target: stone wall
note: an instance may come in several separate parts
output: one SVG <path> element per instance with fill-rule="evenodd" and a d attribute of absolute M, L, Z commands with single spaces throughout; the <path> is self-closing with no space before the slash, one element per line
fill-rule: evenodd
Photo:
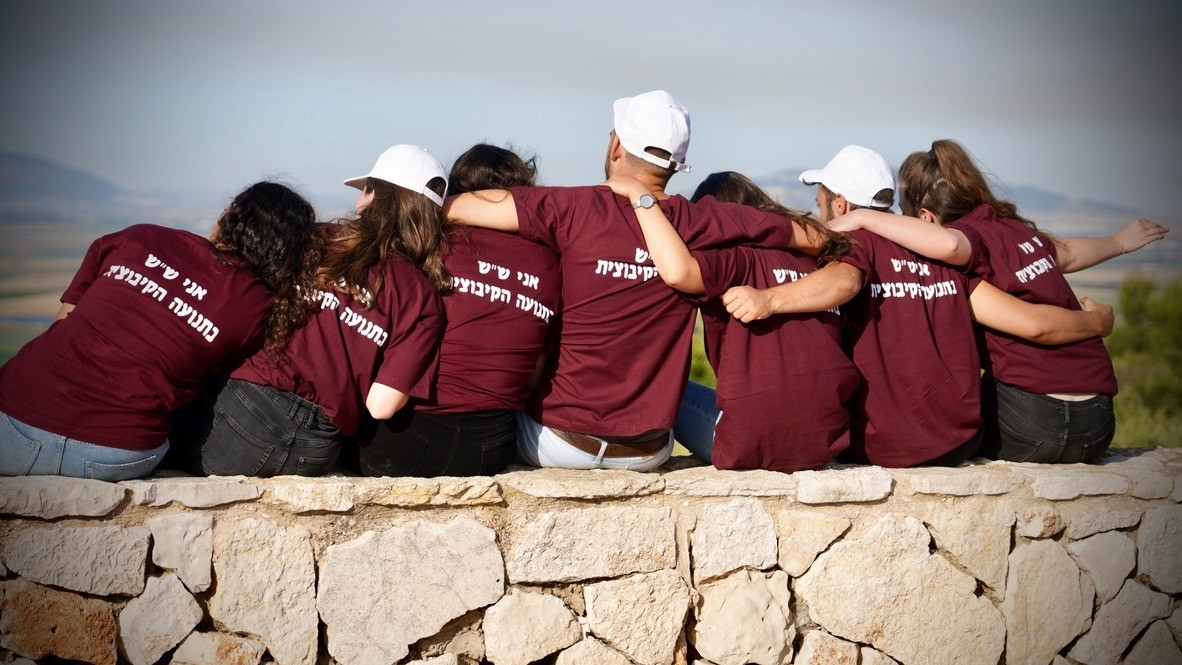
<path fill-rule="evenodd" d="M 1119 451 L 1097 467 L 990 463 L 955 469 L 894 470 L 860 466 L 794 474 L 719 471 L 684 460 L 657 474 L 519 469 L 496 477 L 467 479 L 272 479 L 163 477 L 115 484 L 44 477 L 0 480 L 0 662 L 67 659 L 96 663 L 463 663 L 593 665 L 844 663 L 1182 663 L 1182 450 Z"/>

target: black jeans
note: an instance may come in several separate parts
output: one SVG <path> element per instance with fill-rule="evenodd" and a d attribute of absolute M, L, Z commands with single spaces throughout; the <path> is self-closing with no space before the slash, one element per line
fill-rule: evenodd
<path fill-rule="evenodd" d="M 1095 462 L 1106 452 L 1116 433 L 1112 396 L 1102 394 L 1083 401 L 1066 401 L 1036 393 L 1030 393 L 985 376 L 982 380 L 983 417 L 986 425 L 986 440 L 981 452 L 985 457 L 1018 462 L 1059 463 Z"/>
<path fill-rule="evenodd" d="M 338 457 L 345 436 L 318 406 L 292 393 L 243 381 L 230 379 L 215 383 L 194 402 L 175 413 L 170 438 L 176 437 L 184 456 L 182 464 L 194 472 L 209 475 L 243 475 L 261 477 L 284 475 L 319 476 L 332 469 Z"/>
<path fill-rule="evenodd" d="M 516 412 L 511 410 L 486 410 L 452 414 L 435 414 L 403 409 L 388 420 L 377 424 L 376 430 L 369 439 L 362 438 L 359 454 L 361 472 L 368 476 L 414 476 L 421 477 L 491 475 L 501 471 L 514 459 L 517 435 Z"/>

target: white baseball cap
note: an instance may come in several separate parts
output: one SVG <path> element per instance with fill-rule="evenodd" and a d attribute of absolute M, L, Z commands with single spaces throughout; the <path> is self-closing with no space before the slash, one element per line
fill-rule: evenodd
<path fill-rule="evenodd" d="M 799 178 L 801 182 L 807 185 L 821 184 L 836 194 L 840 194 L 850 203 L 865 207 L 891 207 L 893 200 L 888 201 L 874 200 L 875 195 L 883 189 L 895 190 L 896 186 L 892 168 L 880 154 L 868 149 L 854 144 L 844 148 L 820 170 L 809 170 L 802 173 Z"/>
<path fill-rule="evenodd" d="M 438 205 L 443 206 L 443 197 L 428 188 L 427 184 L 435 178 L 443 178 L 446 184 L 447 174 L 442 164 L 424 148 L 412 145 L 400 144 L 389 148 L 380 155 L 374 166 L 367 175 L 351 178 L 344 181 L 345 185 L 360 189 L 364 189 L 367 178 L 374 178 L 388 182 L 422 194 Z"/>
<path fill-rule="evenodd" d="M 618 139 L 627 152 L 655 165 L 681 172 L 690 172 L 693 168 L 684 163 L 690 140 L 690 120 L 688 110 L 665 90 L 656 90 L 632 97 L 618 99 L 613 103 L 614 117 L 614 128 Z M 645 151 L 651 147 L 661 149 L 671 153 L 671 159 L 663 159 Z"/>

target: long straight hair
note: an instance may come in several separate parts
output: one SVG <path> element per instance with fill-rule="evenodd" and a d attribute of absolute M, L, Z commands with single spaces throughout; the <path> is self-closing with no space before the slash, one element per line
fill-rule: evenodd
<path fill-rule="evenodd" d="M 316 274 L 317 285 L 323 289 L 333 289 L 349 294 L 366 309 L 371 308 L 384 285 L 384 271 L 372 269 L 383 265 L 394 256 L 401 257 L 419 268 L 440 293 L 451 289 L 451 274 L 442 261 L 444 220 L 441 208 L 422 194 L 376 178 L 368 178 L 365 190 L 373 190 L 373 199 L 360 213 L 343 221 L 343 229 L 325 249 L 323 261 Z M 427 186 L 442 195 L 445 184 L 442 178 L 435 178 Z"/>
<path fill-rule="evenodd" d="M 930 150 L 913 152 L 902 163 L 899 170 L 899 180 L 904 198 L 914 211 L 926 208 L 940 218 L 941 222 L 951 222 L 965 216 L 982 204 L 991 206 L 998 216 L 1017 220 L 1039 235 L 1050 237 L 1038 229 L 1034 222 L 1020 215 L 1015 204 L 998 198 L 991 189 L 988 178 L 965 149 L 954 140 L 942 139 L 933 142 Z"/>
<path fill-rule="evenodd" d="M 696 202 L 706 196 L 713 196 L 720 201 L 742 204 L 769 213 L 779 215 L 800 224 L 810 237 L 817 237 L 825 239 L 820 253 L 816 258 L 816 262 L 820 267 L 836 260 L 848 252 L 853 242 L 848 236 L 832 231 L 810 214 L 795 211 L 781 204 L 770 196 L 749 178 L 737 172 L 726 171 L 711 173 L 698 187 L 690 200 Z"/>

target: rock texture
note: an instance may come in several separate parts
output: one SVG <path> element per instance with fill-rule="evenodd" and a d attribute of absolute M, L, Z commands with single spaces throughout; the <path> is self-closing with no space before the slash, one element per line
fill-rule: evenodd
<path fill-rule="evenodd" d="M 444 525 L 421 521 L 380 533 L 367 532 L 355 540 L 329 547 L 322 560 L 320 572 L 320 592 L 317 601 L 321 618 L 327 627 L 329 653 L 340 663 L 395 662 L 409 654 L 409 645 L 438 632 L 448 622 L 470 611 L 496 602 L 504 592 L 503 563 L 494 532 L 471 518 L 459 517 Z"/>
<path fill-rule="evenodd" d="M 1145 632 L 1136 643 L 1122 662 L 1127 665 L 1175 665 L 1182 662 L 1182 654 L 1168 626 L 1162 621 L 1155 621 Z"/>
<path fill-rule="evenodd" d="M 269 480 L 262 501 L 299 514 L 345 512 L 354 507 L 354 486 L 352 482 L 325 478 L 280 477 Z"/>
<path fill-rule="evenodd" d="M 1012 527 L 1015 521 L 1015 513 L 1008 503 L 985 499 L 966 498 L 950 506 L 941 506 L 939 510 L 933 510 L 924 521 L 940 550 L 946 551 L 955 561 L 969 573 L 993 589 L 1000 590 L 1005 584 L 1007 568 L 1007 555 L 1010 550 Z"/>
<path fill-rule="evenodd" d="M 1075 499 L 1081 496 L 1088 496 L 1122 494 L 1128 490 L 1129 482 L 1122 476 L 1115 473 L 1061 467 L 1059 468 L 1016 468 L 1017 472 L 1032 478 L 1031 488 L 1036 498 L 1060 501 Z"/>
<path fill-rule="evenodd" d="M 152 562 L 161 568 L 175 572 L 180 579 L 191 592 L 199 593 L 208 589 L 212 582 L 211 571 L 213 544 L 213 516 L 187 513 L 173 513 L 149 519 L 146 524 L 153 534 Z"/>
<path fill-rule="evenodd" d="M 500 487 L 492 478 L 472 477 L 457 478 L 447 477 L 432 478 L 383 478 L 351 479 L 354 484 L 354 502 L 360 505 L 375 505 L 393 507 L 456 506 L 474 506 L 499 504 L 504 502 Z"/>
<path fill-rule="evenodd" d="M 796 633 L 790 608 L 791 602 L 787 575 L 780 570 L 770 573 L 742 570 L 729 576 L 699 585 L 699 598 L 696 609 L 697 621 L 690 636 L 690 641 L 702 657 L 717 665 L 783 665 L 792 661 L 792 646 Z"/>
<path fill-rule="evenodd" d="M 197 602 L 175 575 L 167 574 L 161 577 L 149 578 L 142 595 L 130 601 L 119 615 L 119 629 L 122 652 L 132 665 L 150 665 L 183 640 L 201 620 L 203 613 Z"/>
<path fill-rule="evenodd" d="M 150 532 L 140 527 L 99 526 L 69 527 L 54 526 L 23 530 L 5 536 L 0 542 L 0 557 L 11 571 L 32 581 L 96 595 L 137 595 L 143 590 Z"/>
<path fill-rule="evenodd" d="M 484 622 L 486 657 L 498 665 L 525 665 L 572 645 L 583 637 L 573 614 L 562 601 L 552 595 L 526 592 L 511 592 L 486 611 Z"/>
<path fill-rule="evenodd" d="M 1065 527 L 1065 521 L 1059 512 L 1048 506 L 1034 504 L 1036 505 L 1020 505 L 1016 510 L 1016 533 L 1023 537 L 1033 539 L 1049 538 L 1063 531 Z"/>
<path fill-rule="evenodd" d="M 1182 511 L 1182 506 L 1170 505 L 1152 509 L 1146 512 L 1138 532 L 1139 568 L 1140 572 L 1146 575 L 1153 586 L 1159 590 L 1168 593 L 1182 593 Z"/>
<path fill-rule="evenodd" d="M 258 665 L 265 651 L 265 646 L 256 641 L 222 633 L 205 633 L 195 632 L 190 634 L 175 651 L 170 665 Z"/>
<path fill-rule="evenodd" d="M 977 496 L 1006 494 L 1018 488 L 1022 483 L 1021 479 L 1013 475 L 985 469 L 981 467 L 961 468 L 899 469 L 891 472 L 898 478 L 904 478 L 913 491 L 922 494 L 957 496 Z"/>
<path fill-rule="evenodd" d="M 1100 602 L 1106 602 L 1112 599 L 1120 590 L 1129 574 L 1136 566 L 1136 547 L 1129 537 L 1119 532 L 1105 532 L 1068 545 L 1068 550 L 1077 563 L 1090 577 L 1094 585 Z"/>
<path fill-rule="evenodd" d="M 588 637 L 559 654 L 554 665 L 632 665 L 631 661 L 626 657 L 595 639 Z"/>
<path fill-rule="evenodd" d="M 1133 527 L 1140 522 L 1142 515 L 1141 511 L 1133 509 L 1122 509 L 1103 508 L 1084 511 L 1069 515 L 1065 534 L 1069 539 L 1078 540 L 1102 532 Z"/>
<path fill-rule="evenodd" d="M 1091 629 L 1078 640 L 1068 653 L 1069 657 L 1079 662 L 1098 665 L 1118 663 L 1121 655 L 1136 636 L 1153 620 L 1167 616 L 1171 609 L 1170 597 L 1152 591 L 1134 580 L 1128 580 L 1114 599 L 1102 605 L 1095 615 Z"/>
<path fill-rule="evenodd" d="M 110 514 L 125 498 L 127 489 L 118 485 L 95 480 L 69 478 L 54 476 L 22 476 L 18 477 L 0 477 L 0 514 L 14 515 L 48 520 L 65 516 L 82 517 L 98 517 Z"/>
<path fill-rule="evenodd" d="M 745 566 L 757 569 L 769 569 L 776 564 L 777 544 L 773 521 L 757 499 L 741 498 L 720 504 L 710 504 L 702 507 L 691 536 L 691 554 L 693 558 L 695 578 L 699 580 L 722 575 Z M 734 543 L 744 543 L 743 547 L 735 547 Z"/>
<path fill-rule="evenodd" d="M 612 580 L 589 585 L 584 589 L 587 621 L 590 631 L 639 665 L 667 665 L 672 662 L 678 638 L 681 634 L 690 604 L 690 593 L 682 578 L 675 571 L 661 571 L 656 573 L 635 575 L 619 580 Z"/>
<path fill-rule="evenodd" d="M 814 631 L 805 632 L 800 650 L 793 662 L 796 665 L 859 665 L 859 645 L 836 638 L 822 631 Z"/>
<path fill-rule="evenodd" d="M 618 470 L 603 470 L 581 471 L 552 468 L 540 468 L 506 473 L 495 477 L 497 481 L 520 492 L 539 498 L 562 498 L 585 499 L 637 497 L 661 492 L 665 487 L 665 480 L 657 474 Z"/>
<path fill-rule="evenodd" d="M 683 469 L 663 474 L 666 493 L 678 495 L 723 497 L 738 496 L 769 497 L 794 495 L 797 486 L 796 475 L 762 470 L 722 471 L 706 466 Z"/>
<path fill-rule="evenodd" d="M 845 518 L 831 516 L 808 510 L 782 510 L 778 515 L 779 555 L 779 567 L 792 577 L 798 577 L 808 570 L 817 556 L 850 528 L 851 521 Z"/>
<path fill-rule="evenodd" d="M 620 576 L 638 572 L 650 572 L 674 567 L 676 560 L 675 525 L 672 513 L 668 508 L 600 507 L 545 513 L 528 519 L 525 524 L 511 524 L 512 548 L 506 565 L 511 582 L 565 582 Z"/>
<path fill-rule="evenodd" d="M 192 508 L 209 508 L 258 498 L 263 493 L 263 488 L 241 476 L 229 476 L 225 477 L 203 478 L 184 477 L 126 481 L 119 484 L 131 489 L 134 503 L 156 507 L 165 506 L 173 503 Z"/>
<path fill-rule="evenodd" d="M 316 573 L 313 561 L 309 530 L 302 527 L 280 527 L 251 517 L 227 525 L 219 522 L 214 535 L 214 567 L 217 588 L 209 603 L 209 613 L 214 620 L 232 632 L 256 636 L 265 644 L 278 665 L 312 665 L 316 660 L 319 621 L 316 610 Z"/>
<path fill-rule="evenodd" d="M 1042 540 L 1018 546 L 1010 556 L 1006 595 L 1001 607 L 1007 626 L 1006 648 L 1007 660 L 1019 663 L 1049 662 L 1059 651 L 1087 628 L 1093 606 L 1094 592 L 1092 582 L 1082 573 L 1062 546 L 1054 541 Z M 1055 599 L 1052 607 L 1046 601 L 1051 598 Z"/>
<path fill-rule="evenodd" d="M 796 591 L 808 605 L 811 619 L 837 637 L 869 644 L 903 662 L 996 662 L 1001 654 L 1005 638 L 1004 622 L 998 610 L 986 599 L 975 595 L 976 581 L 958 570 L 940 556 L 929 554 L 930 535 L 916 518 L 887 514 L 857 540 L 845 539 L 829 548 L 796 583 Z"/>
<path fill-rule="evenodd" d="M 0 644 L 16 653 L 38 660 L 51 656 L 103 665 L 114 665 L 117 658 L 117 626 L 111 605 L 100 600 L 84 598 L 78 595 L 55 590 L 22 580 L 0 581 Z"/>
<path fill-rule="evenodd" d="M 879 501 L 887 497 L 891 492 L 893 480 L 887 472 L 877 467 L 859 467 L 839 470 L 805 471 L 792 474 L 798 477 L 797 499 L 800 503 L 809 504 L 852 503 Z"/>

